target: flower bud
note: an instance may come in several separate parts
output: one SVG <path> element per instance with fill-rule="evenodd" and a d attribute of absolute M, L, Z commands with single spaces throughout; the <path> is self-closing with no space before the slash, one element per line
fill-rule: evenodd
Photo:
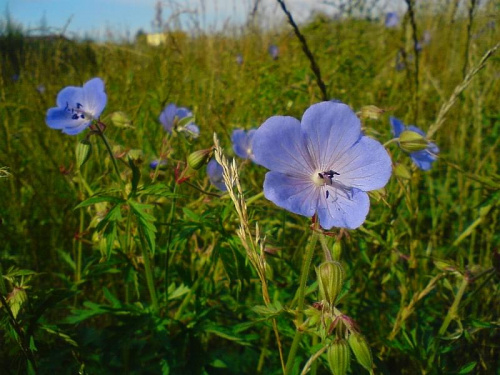
<path fill-rule="evenodd" d="M 348 340 L 350 346 L 359 364 L 365 368 L 366 370 L 371 371 L 372 369 L 373 363 L 371 351 L 367 342 L 363 335 L 358 333 L 354 332 L 349 335 Z"/>
<path fill-rule="evenodd" d="M 365 106 L 360 109 L 359 116 L 364 119 L 369 119 L 378 120 L 385 111 L 385 110 L 379 108 L 373 105 L 367 105 L 369 106 Z"/>
<path fill-rule="evenodd" d="M 77 168 L 81 168 L 88 160 L 90 157 L 92 149 L 92 145 L 88 139 L 83 139 L 83 140 L 79 142 L 76 148 L 76 160 Z"/>
<path fill-rule="evenodd" d="M 204 165 L 208 162 L 211 157 L 212 151 L 212 149 L 205 149 L 203 150 L 199 150 L 192 153 L 188 156 L 187 161 L 188 165 L 193 169 L 198 170 Z"/>
<path fill-rule="evenodd" d="M 399 139 L 400 148 L 409 153 L 420 151 L 426 149 L 428 146 L 428 142 L 423 136 L 416 132 L 409 130 L 405 130 L 400 134 Z"/>
<path fill-rule="evenodd" d="M 402 164 L 397 164 L 394 169 L 394 173 L 398 178 L 406 180 L 410 180 L 411 179 L 411 175 L 410 172 L 406 166 Z"/>
<path fill-rule="evenodd" d="M 115 112 L 111 115 L 111 120 L 114 126 L 118 127 L 119 128 L 128 128 L 132 127 L 131 121 L 126 113 L 119 111 Z"/>
<path fill-rule="evenodd" d="M 336 240 L 332 248 L 332 256 L 334 260 L 338 261 L 341 259 L 342 251 L 342 244 L 340 240 Z"/>
<path fill-rule="evenodd" d="M 331 307 L 333 306 L 342 288 L 344 277 L 344 271 L 340 263 L 333 261 L 323 262 L 319 267 L 316 268 L 317 275 L 320 294 L 321 299 L 327 301 Z"/>
<path fill-rule="evenodd" d="M 346 375 L 349 367 L 351 358 L 349 347 L 345 339 L 341 339 L 339 340 L 335 340 L 332 345 L 328 348 L 327 353 L 327 360 L 329 364 L 331 372 L 335 375 Z"/>

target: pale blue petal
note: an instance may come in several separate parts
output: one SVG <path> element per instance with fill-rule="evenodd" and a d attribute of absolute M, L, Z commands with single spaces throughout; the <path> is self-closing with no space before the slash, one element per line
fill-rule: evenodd
<path fill-rule="evenodd" d="M 394 137 L 398 138 L 400 135 L 405 129 L 405 127 L 404 123 L 400 120 L 396 118 L 391 116 L 390 119 L 390 123 L 392 127 L 392 133 Z"/>
<path fill-rule="evenodd" d="M 207 166 L 207 174 L 211 183 L 220 190 L 223 191 L 227 191 L 227 188 L 224 182 L 223 177 L 223 169 L 221 165 L 214 159 L 211 159 Z"/>
<path fill-rule="evenodd" d="M 76 105 L 76 103 L 82 103 L 84 100 L 84 93 L 82 87 L 68 86 L 59 91 L 56 102 L 57 106 L 63 108 L 69 107 L 70 108 L 74 108 Z"/>
<path fill-rule="evenodd" d="M 356 188 L 365 191 L 375 190 L 384 187 L 390 178 L 392 171 L 392 164 L 390 156 L 382 145 L 377 141 L 364 135 L 359 141 L 355 144 L 336 161 L 332 168 L 336 172 L 340 174 L 334 177 L 336 180 L 340 181 L 343 185 Z"/>
<path fill-rule="evenodd" d="M 428 150 L 422 150 L 420 151 L 411 153 L 410 156 L 413 161 L 417 166 L 420 169 L 426 171 L 431 169 L 432 165 L 433 162 L 437 160 L 437 157 L 429 152 Z"/>
<path fill-rule="evenodd" d="M 178 107 L 175 113 L 175 116 L 177 116 L 179 120 L 189 116 L 192 116 L 192 112 L 186 108 L 182 107 Z"/>
<path fill-rule="evenodd" d="M 175 104 L 171 103 L 164 108 L 159 117 L 159 121 L 163 126 L 166 131 L 170 133 L 172 132 L 173 124 L 177 108 Z"/>
<path fill-rule="evenodd" d="M 271 170 L 291 175 L 309 177 L 314 173 L 315 168 L 307 149 L 305 136 L 301 130 L 300 122 L 296 119 L 292 117 L 282 116 L 273 116 L 264 122 L 256 131 L 253 137 L 252 145 L 255 162 Z"/>
<path fill-rule="evenodd" d="M 329 191 L 328 198 L 325 193 L 320 195 L 318 207 L 318 216 L 321 227 L 328 230 L 334 227 L 353 229 L 358 228 L 364 221 L 368 213 L 370 204 L 369 198 L 367 193 L 363 191 L 354 188 L 347 194 L 332 187 L 328 187 L 321 190 L 324 192 Z"/>
<path fill-rule="evenodd" d="M 344 104 L 328 101 L 313 105 L 306 110 L 302 118 L 301 125 L 308 137 L 308 148 L 315 165 L 320 171 L 326 171 L 330 169 L 335 161 L 341 157 L 361 136 L 361 125 L 359 120 L 350 107 Z"/>
<path fill-rule="evenodd" d="M 315 186 L 310 179 L 305 179 L 295 176 L 286 175 L 275 171 L 271 171 L 266 174 L 264 184 L 264 194 L 266 198 L 280 207 L 288 210 L 294 213 L 309 217 L 313 216 L 316 210 L 320 189 Z"/>
<path fill-rule="evenodd" d="M 190 123 L 185 126 L 185 130 L 189 133 L 190 136 L 194 138 L 198 138 L 200 133 L 199 127 L 195 124 L 194 123 Z"/>
<path fill-rule="evenodd" d="M 104 109 L 107 103 L 107 96 L 104 90 L 104 82 L 99 78 L 93 78 L 84 84 L 83 89 L 83 102 L 80 103 L 83 105 L 82 109 L 86 112 L 91 114 L 94 118 L 98 118 Z"/>
<path fill-rule="evenodd" d="M 249 147 L 248 141 L 248 137 L 245 131 L 241 129 L 236 129 L 232 132 L 231 139 L 232 143 L 235 154 L 239 157 L 243 159 L 248 159 L 249 155 L 248 151 Z"/>
<path fill-rule="evenodd" d="M 72 119 L 72 113 L 62 108 L 53 107 L 47 111 L 46 120 L 47 125 L 51 128 L 56 129 L 62 129 L 64 133 L 74 135 L 72 134 L 77 134 L 83 130 L 90 125 L 90 121 L 85 119 L 77 118 L 79 119 Z"/>

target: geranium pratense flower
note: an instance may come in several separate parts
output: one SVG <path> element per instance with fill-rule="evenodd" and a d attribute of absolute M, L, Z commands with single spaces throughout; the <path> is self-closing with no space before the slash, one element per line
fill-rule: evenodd
<path fill-rule="evenodd" d="M 177 107 L 175 104 L 171 103 L 164 108 L 159 117 L 159 121 L 167 132 L 172 133 L 172 132 L 179 121 L 187 117 L 191 117 L 193 116 L 192 112 L 188 109 L 183 107 Z M 199 133 L 199 129 L 197 125 L 191 122 L 190 122 L 181 129 L 178 130 L 184 131 L 191 135 L 194 138 L 198 137 Z"/>
<path fill-rule="evenodd" d="M 393 28 L 397 27 L 400 21 L 399 15 L 395 12 L 388 12 L 387 14 L 386 12 L 385 25 L 388 28 Z"/>
<path fill-rule="evenodd" d="M 437 154 L 439 153 L 439 149 L 437 145 L 432 142 L 428 142 L 427 148 L 423 150 L 418 151 L 409 153 L 412 160 L 419 169 L 426 171 L 432 167 L 432 163 L 437 160 Z M 392 128 L 393 135 L 398 138 L 403 131 L 407 130 L 412 131 L 419 134 L 425 138 L 426 134 L 419 128 L 415 126 L 411 125 L 407 126 L 400 120 L 394 117 L 390 117 L 390 121 Z"/>
<path fill-rule="evenodd" d="M 251 129 L 247 131 L 240 129 L 236 129 L 232 132 L 231 139 L 233 146 L 234 151 L 237 156 L 243 159 L 249 159 L 253 160 L 252 142 L 256 129 Z"/>
<path fill-rule="evenodd" d="M 254 162 L 272 170 L 266 174 L 264 184 L 264 193 L 267 198 L 279 206 L 294 213 L 310 217 L 317 213 L 321 227 L 329 229 L 335 226 L 352 229 L 359 227 L 364 221 L 369 210 L 369 198 L 366 192 L 384 187 L 390 178 L 392 167 L 391 160 L 387 152 L 379 142 L 362 134 L 359 120 L 349 106 L 341 103 L 324 102 L 313 105 L 305 111 L 301 122 L 293 117 L 274 116 L 265 121 L 256 132 L 253 139 Z"/>
<path fill-rule="evenodd" d="M 269 55 L 274 59 L 272 60 L 277 60 L 279 57 L 279 50 L 278 46 L 277 46 L 273 44 L 269 46 L 268 51 Z"/>
<path fill-rule="evenodd" d="M 107 102 L 107 96 L 104 90 L 104 82 L 99 78 L 93 78 L 85 83 L 82 87 L 69 86 L 61 90 L 58 94 L 56 102 L 58 106 L 48 109 L 46 116 L 46 122 L 49 127 L 55 129 L 60 129 L 64 134 L 75 135 L 81 132 L 89 126 L 93 121 L 97 120 L 105 107 Z"/>
<path fill-rule="evenodd" d="M 207 174 L 211 183 L 220 190 L 223 191 L 227 191 L 227 188 L 224 182 L 223 177 L 223 169 L 221 165 L 214 159 L 211 159 L 209 163 L 207 165 Z"/>

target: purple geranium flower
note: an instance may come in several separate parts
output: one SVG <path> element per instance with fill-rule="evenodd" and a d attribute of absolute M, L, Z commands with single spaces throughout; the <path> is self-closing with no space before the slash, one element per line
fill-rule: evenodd
<path fill-rule="evenodd" d="M 173 129 L 174 129 L 178 122 L 184 118 L 193 116 L 192 112 L 188 109 L 183 107 L 177 107 L 175 104 L 171 103 L 164 108 L 159 117 L 159 121 L 167 132 L 172 133 Z M 195 134 L 199 134 L 199 128 L 194 124 L 190 122 L 186 127 L 192 124 L 197 128 L 187 129 L 188 130 L 193 130 Z"/>
<path fill-rule="evenodd" d="M 272 60 L 277 60 L 279 57 L 279 48 L 275 45 L 274 44 L 269 46 L 268 51 L 269 55 L 274 59 Z"/>
<path fill-rule="evenodd" d="M 317 213 L 321 227 L 328 230 L 334 226 L 352 229 L 359 227 L 364 221 L 369 210 L 369 198 L 366 192 L 384 187 L 391 175 L 392 163 L 388 153 L 378 141 L 363 135 L 359 120 L 349 106 L 341 103 L 324 102 L 313 105 L 305 111 L 301 122 L 293 117 L 274 116 L 265 121 L 256 132 L 253 139 L 254 162 L 272 170 L 266 174 L 264 184 L 264 193 L 267 198 L 279 206 L 294 213 L 310 217 Z"/>
<path fill-rule="evenodd" d="M 256 129 L 251 129 L 247 131 L 240 129 L 235 129 L 231 136 L 231 140 L 233 144 L 233 150 L 237 156 L 243 159 L 249 159 L 253 160 L 252 143 L 253 137 L 255 133 Z"/>
<path fill-rule="evenodd" d="M 393 28 L 397 27 L 400 21 L 399 15 L 395 12 L 388 12 L 387 14 L 386 12 L 385 25 L 388 28 Z"/>
<path fill-rule="evenodd" d="M 426 171 L 432 167 L 432 163 L 437 160 L 437 154 L 440 152 L 438 147 L 435 143 L 429 142 L 427 148 L 423 150 L 409 153 L 412 160 L 419 169 Z M 413 125 L 407 126 L 400 120 L 394 117 L 390 117 L 390 121 L 394 137 L 399 137 L 402 132 L 406 130 L 412 131 L 419 134 L 425 138 L 426 134 L 419 128 Z"/>
<path fill-rule="evenodd" d="M 57 107 L 50 108 L 47 112 L 46 117 L 46 122 L 48 126 L 54 129 L 60 129 L 64 134 L 75 135 L 81 132 L 90 125 L 93 121 L 97 120 L 105 107 L 107 102 L 107 96 L 104 90 L 104 82 L 99 78 L 93 78 L 85 83 L 82 87 L 69 86 L 61 90 L 58 94 L 56 103 Z"/>
<path fill-rule="evenodd" d="M 214 159 L 211 159 L 209 163 L 207 165 L 207 174 L 211 183 L 220 190 L 223 191 L 227 191 L 227 188 L 224 182 L 223 177 L 223 169 L 221 165 Z"/>

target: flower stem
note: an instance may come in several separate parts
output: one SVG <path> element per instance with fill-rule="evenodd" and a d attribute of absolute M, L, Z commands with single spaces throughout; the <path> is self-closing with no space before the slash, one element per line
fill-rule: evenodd
<path fill-rule="evenodd" d="M 300 281 L 298 292 L 298 296 L 297 317 L 296 322 L 297 328 L 287 360 L 285 371 L 285 375 L 291 374 L 293 367 L 296 354 L 303 334 L 301 326 L 303 322 L 303 313 L 307 280 L 312 259 L 319 234 L 313 230 L 309 243 L 306 249 L 305 260 L 302 266 Z"/>
<path fill-rule="evenodd" d="M 468 277 L 464 276 L 460 287 L 456 295 L 452 305 L 449 310 L 438 333 L 440 337 L 445 333 L 452 319 L 456 316 L 458 308 L 466 288 L 469 283 Z"/>
<path fill-rule="evenodd" d="M 111 158 L 116 174 L 121 185 L 123 187 L 124 185 L 117 163 L 112 151 L 109 143 L 106 137 L 98 125 L 97 129 L 98 128 L 99 130 L 95 133 L 100 136 L 103 141 L 108 152 Z"/>

